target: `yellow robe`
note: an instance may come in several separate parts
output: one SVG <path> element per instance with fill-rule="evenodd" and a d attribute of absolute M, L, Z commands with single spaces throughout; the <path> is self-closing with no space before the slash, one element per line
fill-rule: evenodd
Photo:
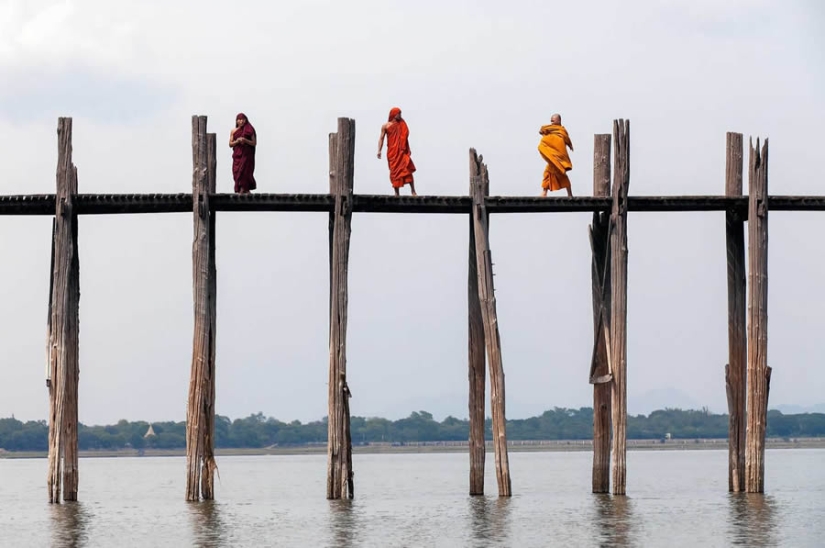
<path fill-rule="evenodd" d="M 538 150 L 543 159 L 547 162 L 543 177 L 542 188 L 546 190 L 554 191 L 570 187 L 570 182 L 566 172 L 573 168 L 567 150 L 572 144 L 566 129 L 561 125 L 555 124 L 542 126 L 540 130 L 542 138 L 538 146 Z"/>

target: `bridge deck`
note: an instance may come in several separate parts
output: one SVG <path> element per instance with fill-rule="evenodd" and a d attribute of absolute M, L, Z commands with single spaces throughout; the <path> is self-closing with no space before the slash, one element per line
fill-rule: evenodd
<path fill-rule="evenodd" d="M 124 214 L 192 212 L 192 195 L 187 193 L 175 194 L 78 194 L 75 201 L 78 214 Z M 332 210 L 333 198 L 328 194 L 214 194 L 210 200 L 215 211 L 271 211 L 328 212 Z M 400 213 L 469 214 L 471 210 L 471 199 L 467 196 L 423 196 L 353 195 L 353 212 Z M 589 212 L 610 210 L 612 199 L 597 197 L 538 197 L 492 196 L 485 199 L 489 213 Z M 738 210 L 744 213 L 747 209 L 747 197 L 733 198 L 722 196 L 629 196 L 628 211 L 666 212 L 673 211 L 715 211 Z M 0 196 L 0 215 L 53 215 L 55 210 L 55 194 Z M 825 196 L 770 196 L 768 202 L 771 211 L 825 211 Z"/>

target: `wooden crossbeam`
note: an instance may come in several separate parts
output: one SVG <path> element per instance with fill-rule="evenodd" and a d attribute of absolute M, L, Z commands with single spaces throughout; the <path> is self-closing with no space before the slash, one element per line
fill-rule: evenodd
<path fill-rule="evenodd" d="M 192 197 L 190 193 L 170 194 L 77 194 L 74 199 L 78 215 L 168 213 L 191 212 Z M 304 212 L 329 212 L 333 209 L 334 197 L 328 194 L 252 194 L 242 195 L 217 193 L 209 196 L 210 207 L 215 211 Z M 412 196 L 365 195 L 352 195 L 352 212 L 357 213 L 394 213 L 469 214 L 473 205 L 469 196 Z M 611 210 L 612 202 L 610 197 L 539 197 L 492 196 L 484 198 L 487 213 L 557 213 L 606 212 Z M 747 216 L 748 197 L 708 196 L 628 196 L 627 211 L 635 212 L 734 211 Z M 12 195 L 0 196 L 0 215 L 54 215 L 55 194 L 34 195 Z M 825 211 L 825 196 L 769 196 L 768 209 L 772 211 Z"/>

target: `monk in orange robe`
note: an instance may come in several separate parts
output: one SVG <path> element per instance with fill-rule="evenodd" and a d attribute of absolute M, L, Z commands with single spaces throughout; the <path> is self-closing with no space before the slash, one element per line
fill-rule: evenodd
<path fill-rule="evenodd" d="M 385 135 L 387 139 L 387 158 L 390 174 L 390 180 L 396 196 L 400 196 L 399 189 L 409 183 L 412 196 L 417 196 L 415 189 L 413 174 L 416 168 L 411 158 L 411 153 L 408 140 L 409 134 L 409 129 L 405 121 L 402 117 L 400 108 L 394 107 L 390 111 L 387 123 L 382 125 L 379 140 L 377 158 L 381 159 Z"/>
<path fill-rule="evenodd" d="M 572 163 L 566 149 L 574 150 L 573 146 L 567 131 L 561 123 L 561 118 L 559 114 L 553 114 L 551 118 L 551 124 L 542 126 L 539 132 L 542 137 L 538 147 L 538 151 L 547 164 L 544 172 L 542 186 L 543 190 L 541 196 L 546 197 L 548 191 L 554 191 L 566 188 L 568 196 L 572 197 L 571 185 L 567 174 L 572 168 Z"/>

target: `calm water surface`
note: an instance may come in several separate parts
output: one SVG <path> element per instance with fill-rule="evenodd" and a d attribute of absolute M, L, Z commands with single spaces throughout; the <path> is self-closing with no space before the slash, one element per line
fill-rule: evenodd
<path fill-rule="evenodd" d="M 467 497 L 468 456 L 461 454 L 355 455 L 356 498 L 353 502 L 325 500 L 326 455 L 294 456 L 225 457 L 218 460 L 220 472 L 214 503 L 184 503 L 184 458 L 81 459 L 81 503 L 58 505 L 46 504 L 46 460 L 0 460 L 0 546 L 31 548 L 45 546 L 112 547 L 128 546 L 175 547 L 317 546 L 346 547 L 629 546 L 787 546 L 792 547 L 825 546 L 825 450 L 769 450 L 766 459 L 766 496 L 727 494 L 727 451 L 628 452 L 628 497 L 590 495 L 591 453 L 510 453 L 514 496 L 507 500 L 497 498 L 492 455 L 488 454 L 487 497 Z"/>

